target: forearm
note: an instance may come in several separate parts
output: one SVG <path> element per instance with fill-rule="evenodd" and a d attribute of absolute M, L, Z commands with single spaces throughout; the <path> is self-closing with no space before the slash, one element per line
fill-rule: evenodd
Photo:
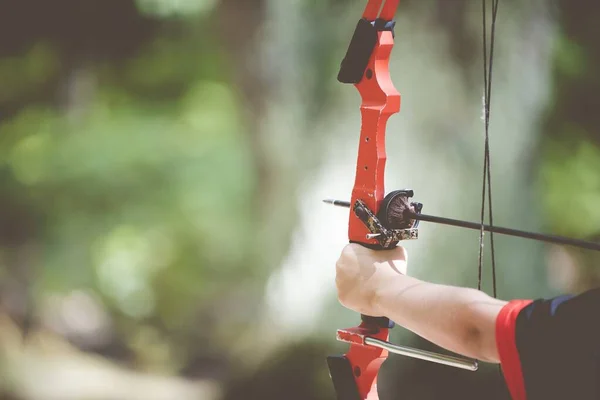
<path fill-rule="evenodd" d="M 375 298 L 376 306 L 381 313 L 407 329 L 448 350 L 485 361 L 498 362 L 495 340 L 495 319 L 505 302 L 490 297 L 478 290 L 440 285 L 424 282 L 405 275 L 399 275 L 379 290 Z"/>

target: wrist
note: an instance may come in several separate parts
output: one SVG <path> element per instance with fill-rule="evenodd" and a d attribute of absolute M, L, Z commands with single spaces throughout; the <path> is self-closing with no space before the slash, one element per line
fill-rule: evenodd
<path fill-rule="evenodd" d="M 394 299 L 401 290 L 403 286 L 403 282 L 407 277 L 399 274 L 385 280 L 382 284 L 378 285 L 373 295 L 371 307 L 377 314 L 377 315 L 389 317 L 390 311 L 393 307 L 389 306 L 394 303 Z"/>

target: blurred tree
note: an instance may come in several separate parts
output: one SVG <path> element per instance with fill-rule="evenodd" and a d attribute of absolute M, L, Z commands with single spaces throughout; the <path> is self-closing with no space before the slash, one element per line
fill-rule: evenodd
<path fill-rule="evenodd" d="M 2 306 L 24 324 L 40 311 L 27 310 L 28 296 L 36 299 L 30 303 L 42 305 L 50 293 L 86 287 L 100 294 L 100 303 L 111 308 L 117 333 L 106 343 L 95 343 L 96 351 L 115 356 L 112 346 L 133 345 L 148 326 L 161 332 L 151 344 L 167 341 L 180 361 L 164 364 L 176 368 L 190 356 L 188 350 L 217 351 L 194 345 L 201 339 L 213 338 L 229 320 L 246 320 L 251 310 L 240 310 L 237 314 L 214 308 L 214 304 L 237 308 L 246 303 L 250 309 L 257 301 L 222 302 L 223 290 L 239 276 L 240 268 L 251 275 L 253 268 L 246 260 L 251 244 L 245 239 L 254 220 L 251 206 L 244 199 L 252 198 L 254 175 L 237 116 L 237 100 L 228 83 L 228 73 L 214 29 L 213 7 L 192 8 L 186 22 L 169 13 L 166 17 L 147 4 L 142 14 L 133 1 L 53 2 L 29 1 L 0 5 L 2 37 L 0 47 L 2 137 L 1 166 L 3 183 L 1 216 L 3 258 Z M 245 297 L 242 278 L 238 293 Z M 237 243 L 234 250 L 222 243 Z M 137 357 L 149 350 L 140 348 Z M 223 313 L 232 319 L 220 319 Z"/>
<path fill-rule="evenodd" d="M 600 237 L 600 211 L 597 205 L 600 201 L 600 118 L 596 110 L 600 104 L 600 83 L 596 76 L 600 61 L 600 49 L 597 39 L 600 29 L 595 19 L 600 11 L 600 4 L 582 1 L 557 1 L 557 8 L 561 29 L 561 35 L 555 46 L 553 102 L 542 125 L 545 138 L 541 152 L 541 169 L 540 178 L 543 191 L 542 199 L 545 207 L 548 222 L 554 231 L 567 235 L 594 239 Z M 566 272 L 560 273 L 561 269 L 570 269 L 569 278 L 557 281 L 562 290 L 577 291 L 600 285 L 600 271 L 597 267 L 600 256 L 594 253 L 564 249 L 566 257 L 557 257 L 552 270 L 564 277 Z"/>
<path fill-rule="evenodd" d="M 260 324 L 265 287 L 289 251 L 299 221 L 299 200 L 324 165 L 336 164 L 327 140 L 339 134 L 346 143 L 356 139 L 346 123 L 357 109 L 338 111 L 344 100 L 334 78 L 340 60 L 362 1 L 283 2 L 279 0 L 87 0 L 0 2 L 0 286 L 0 310 L 9 313 L 26 333 L 34 323 L 53 330 L 81 348 L 142 371 L 181 375 L 191 379 L 210 378 L 229 383 L 226 398 L 330 398 L 321 345 L 289 343 L 275 332 L 266 337 Z M 560 1 L 557 8 L 563 31 L 555 50 L 555 94 L 542 135 L 540 198 L 546 206 L 545 219 L 555 232 L 578 236 L 598 236 L 598 122 L 593 109 L 597 82 L 593 74 L 598 57 L 593 7 L 589 2 Z M 425 133 L 418 143 L 428 152 L 418 157 L 430 163 L 449 153 L 459 160 L 457 187 L 474 166 L 464 152 L 476 129 L 462 123 L 473 120 L 469 103 L 459 96 L 479 96 L 480 80 L 479 17 L 471 0 L 419 2 L 406 0 L 400 19 L 422 23 L 414 36 L 424 40 L 415 44 L 405 35 L 398 41 L 423 57 L 402 55 L 403 81 L 415 104 L 426 104 L 447 76 L 465 90 L 453 100 L 464 113 L 418 111 L 414 126 Z M 403 360 L 386 367 L 396 378 L 386 388 L 413 398 L 433 398 L 453 393 L 464 398 L 479 398 L 497 384 L 495 369 L 473 377 Z M 549 2 L 502 2 L 508 19 L 524 27 L 533 10 L 548 9 Z M 425 80 L 419 73 L 433 52 L 444 50 L 450 55 Z M 534 266 L 518 282 L 534 291 L 545 286 Z M 513 176 L 503 188 L 526 187 L 530 179 Z M 597 263 L 596 256 L 575 254 L 573 265 Z M 590 271 L 580 275 L 579 286 L 590 285 L 598 275 Z M 506 260 L 531 248 L 507 245 Z M 406 163 L 405 142 L 397 140 L 394 148 Z M 443 271 L 447 279 L 463 279 L 459 269 Z M 512 205 L 524 195 L 503 189 Z M 504 85 L 503 100 L 513 95 L 514 86 Z M 539 17 L 531 26 L 549 24 L 547 17 Z M 504 216 L 521 219 L 510 206 Z M 456 243 L 449 239 L 438 248 L 449 249 Z M 527 222 L 537 218 L 524 208 Z M 323 325 L 336 323 L 326 313 Z M 407 379 L 415 384 L 412 388 L 400 387 Z M 464 210 L 473 204 L 459 197 Z M 12 369 L 0 364 L 3 376 Z M 432 387 L 431 375 L 442 383 Z M 514 141 L 506 131 L 501 140 Z M 335 318 L 348 318 L 337 309 Z M 519 258 L 535 260 L 537 253 Z"/>

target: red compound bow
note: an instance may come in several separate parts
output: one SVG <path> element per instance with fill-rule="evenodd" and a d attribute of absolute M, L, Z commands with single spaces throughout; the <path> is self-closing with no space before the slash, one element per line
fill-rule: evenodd
<path fill-rule="evenodd" d="M 480 222 L 476 223 L 422 214 L 422 204 L 409 201 L 413 194 L 412 190 L 397 190 L 385 195 L 384 186 L 384 176 L 386 159 L 385 142 L 386 126 L 389 117 L 400 110 L 401 97 L 390 79 L 389 62 L 394 42 L 395 13 L 400 0 L 368 0 L 368 4 L 357 26 L 338 75 L 338 80 L 343 83 L 354 84 L 362 98 L 361 110 L 362 122 L 355 181 L 351 201 L 324 200 L 335 205 L 352 208 L 349 219 L 349 240 L 377 250 L 391 249 L 401 240 L 414 239 L 418 237 L 417 225 L 420 220 L 472 229 L 480 230 L 479 272 L 481 278 L 483 231 L 504 234 L 600 251 L 600 243 L 551 235 L 541 234 L 494 226 L 492 221 L 489 143 L 489 125 L 491 84 L 495 23 L 499 0 L 491 0 L 491 31 L 489 49 L 487 43 L 486 0 L 482 0 L 484 39 L 485 138 L 482 205 Z M 345 355 L 328 357 L 328 365 L 338 400 L 378 400 L 377 377 L 380 368 L 390 352 L 473 371 L 477 370 L 477 361 L 400 346 L 388 342 L 389 330 L 394 324 L 386 318 L 361 315 L 361 324 L 357 327 L 338 330 L 337 339 L 350 344 L 350 349 Z M 491 234 L 492 266 L 495 296 L 495 271 L 493 237 Z M 483 223 L 487 195 L 490 225 Z"/>
<path fill-rule="evenodd" d="M 411 219 L 395 227 L 388 225 L 386 212 L 389 204 L 395 201 L 406 202 L 412 195 L 412 191 L 394 191 L 384 199 L 384 173 L 386 160 L 385 141 L 386 125 L 390 116 L 400 110 L 401 97 L 391 81 L 389 70 L 389 61 L 394 42 L 394 16 L 400 0 L 386 0 L 382 7 L 383 0 L 369 0 L 362 17 L 359 21 L 338 75 L 339 82 L 354 84 L 362 98 L 362 123 L 355 182 L 351 203 L 353 209 L 349 219 L 349 240 L 376 249 L 386 249 L 395 246 L 399 240 L 417 238 L 417 220 Z M 338 330 L 337 339 L 351 344 L 346 355 L 328 357 L 328 363 L 338 400 L 378 400 L 376 380 L 380 367 L 387 357 L 389 351 L 473 370 L 477 369 L 477 362 L 394 345 L 388 342 L 390 328 L 393 324 L 386 318 L 378 318 L 361 315 L 362 323 L 357 327 Z M 411 211 L 420 212 L 421 204 L 410 203 Z"/>
<path fill-rule="evenodd" d="M 381 250 L 395 246 L 399 240 L 417 238 L 416 220 L 409 220 L 406 226 L 393 229 L 386 224 L 386 205 L 395 199 L 404 200 L 412 196 L 412 191 L 396 191 L 387 196 L 384 204 L 384 175 L 386 159 L 385 142 L 386 125 L 390 116 L 400 110 L 401 96 L 392 83 L 389 72 L 389 61 L 394 42 L 394 16 L 400 0 L 388 0 L 382 5 L 382 0 L 370 0 L 358 24 L 338 75 L 339 82 L 355 84 L 362 98 L 362 123 L 355 181 L 351 203 L 353 208 L 349 220 L 349 240 Z M 473 370 L 477 368 L 477 363 L 394 345 L 388 343 L 390 322 L 387 318 L 376 318 L 362 315 L 359 327 L 338 330 L 338 340 L 350 343 L 350 349 L 345 356 L 329 356 L 328 361 L 331 376 L 339 400 L 377 399 L 377 374 L 389 351 L 393 351 L 451 363 Z M 420 212 L 421 204 L 411 203 L 415 210 Z"/>

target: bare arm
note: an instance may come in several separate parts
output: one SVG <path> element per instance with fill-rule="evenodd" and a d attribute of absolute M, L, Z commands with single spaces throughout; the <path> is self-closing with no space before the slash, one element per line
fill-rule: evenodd
<path fill-rule="evenodd" d="M 506 302 L 495 299 L 478 290 L 427 283 L 405 275 L 407 259 L 405 250 L 401 247 L 386 251 L 373 251 L 358 245 L 347 245 L 337 263 L 337 276 L 336 280 L 340 302 L 347 307 L 364 314 L 376 316 L 386 316 L 402 326 L 448 350 L 484 361 L 499 362 L 495 339 L 495 323 L 497 315 Z"/>
<path fill-rule="evenodd" d="M 380 312 L 397 323 L 444 348 L 469 357 L 491 362 L 499 362 L 495 339 L 495 320 L 505 302 L 492 298 L 480 291 L 473 289 L 446 286 L 423 282 L 408 276 L 399 275 L 378 291 L 375 305 Z"/>

